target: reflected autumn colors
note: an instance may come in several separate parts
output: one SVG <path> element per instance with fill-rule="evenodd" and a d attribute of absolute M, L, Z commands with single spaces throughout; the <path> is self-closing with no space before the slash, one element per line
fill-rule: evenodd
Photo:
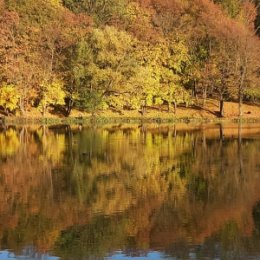
<path fill-rule="evenodd" d="M 22 255 L 31 259 L 133 259 L 259 259 L 260 253 L 260 125 L 255 124 L 241 125 L 175 125 L 171 126 L 133 125 L 122 125 L 99 127 L 72 127 L 68 126 L 46 127 L 8 127 L 0 130 L 0 250 L 0 259 L 17 259 Z"/>

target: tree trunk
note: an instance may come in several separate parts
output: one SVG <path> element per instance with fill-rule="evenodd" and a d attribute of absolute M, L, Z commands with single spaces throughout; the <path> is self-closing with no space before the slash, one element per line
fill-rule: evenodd
<path fill-rule="evenodd" d="M 43 107 L 42 116 L 45 117 L 46 113 L 46 106 L 44 104 Z"/>
<path fill-rule="evenodd" d="M 176 116 L 177 108 L 177 104 L 175 100 L 174 102 L 174 113 Z"/>
<path fill-rule="evenodd" d="M 66 114 L 67 118 L 70 114 L 73 106 L 73 102 L 72 98 L 68 98 L 67 105 Z"/>
<path fill-rule="evenodd" d="M 54 56 L 55 48 L 52 48 L 51 51 L 51 55 L 50 68 L 50 72 L 52 75 L 53 69 Z"/>
<path fill-rule="evenodd" d="M 24 102 L 23 98 L 21 97 L 20 96 L 19 105 L 22 116 L 24 116 L 25 115 Z"/>
<path fill-rule="evenodd" d="M 196 98 L 197 98 L 197 94 L 196 85 L 196 80 L 194 80 L 193 89 L 193 97 Z"/>
<path fill-rule="evenodd" d="M 243 97 L 243 93 L 244 83 L 246 75 L 246 67 L 245 65 L 242 69 L 241 74 L 241 78 L 239 86 L 238 94 L 239 102 L 239 116 L 241 117 L 243 114 L 242 107 Z"/>
<path fill-rule="evenodd" d="M 204 88 L 203 91 L 203 108 L 206 104 L 207 94 L 207 88 Z"/>
<path fill-rule="evenodd" d="M 240 118 L 243 114 L 242 106 L 243 98 L 242 90 L 239 89 L 239 116 Z"/>
<path fill-rule="evenodd" d="M 220 99 L 220 112 L 219 110 L 220 117 L 224 117 L 224 101 L 222 96 Z"/>
<path fill-rule="evenodd" d="M 141 110 L 142 115 L 145 115 L 146 111 L 146 106 L 144 105 L 142 105 Z"/>

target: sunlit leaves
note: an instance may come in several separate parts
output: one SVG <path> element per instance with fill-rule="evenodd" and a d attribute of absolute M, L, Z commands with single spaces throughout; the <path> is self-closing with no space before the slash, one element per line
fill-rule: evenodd
<path fill-rule="evenodd" d="M 61 81 L 55 80 L 55 81 L 48 83 L 50 82 L 44 82 L 41 86 L 41 90 L 42 96 L 40 102 L 40 107 L 42 108 L 42 112 L 45 113 L 48 106 L 49 107 L 51 105 L 64 105 L 65 93 L 63 89 L 63 84 Z"/>
<path fill-rule="evenodd" d="M 19 93 L 17 89 L 14 85 L 9 85 L 5 84 L 0 87 L 0 106 L 2 106 L 6 112 L 11 112 L 18 108 L 18 104 L 20 97 Z"/>

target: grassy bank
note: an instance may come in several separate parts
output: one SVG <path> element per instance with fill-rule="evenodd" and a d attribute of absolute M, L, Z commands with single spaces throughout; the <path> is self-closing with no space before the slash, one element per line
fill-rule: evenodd
<path fill-rule="evenodd" d="M 161 124 L 170 123 L 168 124 L 177 123 L 206 123 L 231 122 L 236 123 L 240 122 L 253 123 L 260 123 L 260 118 L 245 117 L 239 118 L 190 118 L 192 117 L 177 118 L 143 117 L 110 117 L 99 116 L 95 117 L 77 117 L 61 118 L 45 117 L 40 118 L 18 117 L 6 118 L 0 122 L 4 125 L 26 125 L 30 124 L 45 125 L 49 125 L 60 124 L 58 125 L 81 124 L 83 125 L 88 124 L 121 124 L 119 123 L 126 124 L 131 124 L 154 123 Z"/>
<path fill-rule="evenodd" d="M 66 117 L 59 114 L 48 112 L 44 118 L 38 111 L 30 111 L 26 116 L 18 116 L 2 117 L 2 124 L 10 125 L 25 124 L 44 124 L 48 125 L 57 124 L 99 124 L 122 123 L 166 123 L 174 123 L 219 122 L 260 122 L 260 106 L 254 105 L 243 105 L 244 116 L 238 117 L 237 113 L 238 111 L 237 104 L 232 102 L 225 102 L 225 117 L 218 117 L 218 103 L 214 100 L 208 100 L 205 106 L 181 107 L 177 109 L 177 114 L 172 113 L 174 112 L 160 111 L 152 108 L 148 109 L 144 116 L 137 111 L 120 111 L 120 113 L 111 111 L 100 111 L 96 114 L 94 116 L 85 112 L 73 110 L 70 117 Z"/>

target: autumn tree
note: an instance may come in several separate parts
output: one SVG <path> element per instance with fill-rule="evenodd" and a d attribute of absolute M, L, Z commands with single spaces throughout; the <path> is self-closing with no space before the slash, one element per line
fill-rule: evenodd
<path fill-rule="evenodd" d="M 78 86 L 78 91 L 79 95 L 78 104 L 83 107 L 94 106 L 93 108 L 98 109 L 99 105 L 102 105 L 102 102 L 114 96 L 122 95 L 127 81 L 131 76 L 134 66 L 132 58 L 132 52 L 134 43 L 134 39 L 128 34 L 117 30 L 116 28 L 107 26 L 103 30 L 99 29 L 95 29 L 89 34 L 87 38 L 81 41 L 78 45 L 75 51 L 75 55 L 72 62 L 73 65 L 72 70 L 75 84 Z M 108 102 L 108 106 L 116 107 L 117 105 Z M 121 102 L 119 98 L 117 102 Z"/>
<path fill-rule="evenodd" d="M 14 85 L 9 85 L 5 84 L 0 87 L 0 105 L 4 110 L 4 111 L 7 115 L 11 112 L 16 111 L 14 110 L 18 108 L 19 101 L 19 97 L 20 99 L 19 93 L 17 89 Z"/>
<path fill-rule="evenodd" d="M 237 61 L 239 65 L 238 76 L 239 81 L 238 82 L 238 90 L 239 112 L 239 116 L 243 116 L 242 105 L 245 91 L 250 85 L 254 84 L 254 82 L 259 80 L 258 76 L 259 62 L 257 58 L 260 52 L 259 45 L 259 39 L 256 38 L 255 33 L 254 22 L 256 18 L 256 12 L 257 14 L 256 8 L 253 3 L 249 1 L 245 1 L 242 6 L 241 15 L 242 25 L 241 23 L 239 33 L 237 36 Z"/>
<path fill-rule="evenodd" d="M 47 108 L 51 105 L 55 106 L 56 105 L 64 105 L 65 99 L 65 92 L 63 89 L 63 84 L 62 82 L 58 80 L 55 80 L 51 82 L 43 82 L 40 87 L 41 87 L 40 98 L 39 106 L 43 115 L 44 116 L 45 116 Z"/>

